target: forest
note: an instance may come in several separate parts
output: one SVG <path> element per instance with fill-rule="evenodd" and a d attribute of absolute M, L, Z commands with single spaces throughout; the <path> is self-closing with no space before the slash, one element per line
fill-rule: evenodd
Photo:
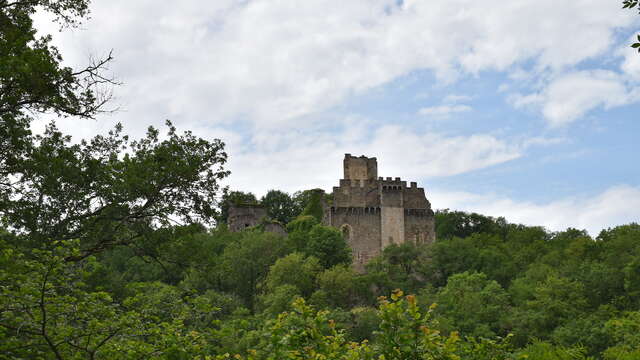
<path fill-rule="evenodd" d="M 110 87 L 118 83 L 104 72 L 112 54 L 78 71 L 65 66 L 49 36 L 38 37 L 32 21 L 36 10 L 52 13 L 62 27 L 74 27 L 89 14 L 88 0 L 0 1 L 0 359 L 476 359 L 640 359 L 640 225 L 633 223 L 603 230 L 596 237 L 576 228 L 554 233 L 541 227 L 509 223 L 506 219 L 446 209 L 436 211 L 436 243 L 423 245 L 405 244 L 389 246 L 360 273 L 352 270 L 350 249 L 338 229 L 322 225 L 321 194 L 310 189 L 291 194 L 274 189 L 259 199 L 251 193 L 230 190 L 220 184 L 229 177 L 224 141 L 217 139 L 201 139 L 189 131 L 181 132 L 168 120 L 165 129 L 149 128 L 145 137 L 131 140 L 120 124 L 105 134 L 75 143 L 51 122 L 43 133 L 33 133 L 29 126 L 40 113 L 76 118 L 79 126 L 109 109 Z M 272 220 L 286 227 L 288 236 L 265 232 L 260 225 L 241 232 L 229 232 L 225 223 L 230 204 L 263 204 Z"/>

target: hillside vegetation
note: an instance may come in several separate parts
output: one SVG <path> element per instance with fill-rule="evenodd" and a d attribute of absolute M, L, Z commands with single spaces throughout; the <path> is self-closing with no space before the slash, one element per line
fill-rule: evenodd
<path fill-rule="evenodd" d="M 36 12 L 49 12 L 62 27 L 74 26 L 88 15 L 89 0 L 0 0 L 0 359 L 379 359 L 497 359 L 640 359 L 640 224 L 628 224 L 603 231 L 595 238 L 576 228 L 556 233 L 540 228 L 507 223 L 505 219 L 445 210 L 436 214 L 437 242 L 424 246 L 392 245 L 367 265 L 365 274 L 352 271 L 350 249 L 338 230 L 321 224 L 321 193 L 310 190 L 291 195 L 274 190 L 258 201 L 252 194 L 225 191 L 219 183 L 227 177 L 225 144 L 220 139 L 202 139 L 188 131 L 181 133 L 168 121 L 165 132 L 150 127 L 144 137 L 133 141 L 118 124 L 109 133 L 75 143 L 51 122 L 41 135 L 30 132 L 33 121 L 43 114 L 74 118 L 79 124 L 109 110 L 110 86 L 118 83 L 105 73 L 111 54 L 80 69 L 67 68 L 49 36 L 39 36 L 32 19 Z M 288 237 L 262 231 L 262 225 L 233 234 L 224 223 L 231 203 L 262 203 L 272 219 L 286 226 Z"/>
<path fill-rule="evenodd" d="M 359 275 L 351 269 L 346 244 L 337 230 L 320 225 L 313 216 L 302 216 L 289 223 L 290 237 L 284 238 L 256 228 L 233 234 L 222 225 L 210 230 L 198 225 L 167 227 L 144 233 L 144 241 L 132 246 L 119 246 L 75 261 L 81 247 L 77 240 L 56 241 L 47 249 L 25 245 L 19 235 L 3 232 L 0 262 L 0 353 L 2 358 L 159 358 L 176 359 L 207 358 L 288 359 L 527 359 L 637 359 L 640 355 L 640 225 L 631 224 L 603 231 L 596 239 L 577 229 L 552 234 L 542 228 L 510 224 L 501 219 L 452 211 L 437 212 L 438 242 L 418 247 L 408 244 L 391 246 L 367 265 L 367 272 Z"/>

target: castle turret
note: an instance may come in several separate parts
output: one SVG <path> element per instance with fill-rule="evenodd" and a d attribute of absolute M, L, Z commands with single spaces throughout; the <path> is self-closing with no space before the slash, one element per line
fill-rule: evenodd
<path fill-rule="evenodd" d="M 377 177 L 377 158 L 368 158 L 364 156 L 354 157 L 349 154 L 345 154 L 344 163 L 344 179 L 349 180 L 375 180 Z"/>
<path fill-rule="evenodd" d="M 434 215 L 423 188 L 417 187 L 417 183 L 413 182 L 407 187 L 407 182 L 398 177 L 377 177 L 377 159 L 364 156 L 356 157 L 345 153 L 344 164 L 344 179 L 339 180 L 339 186 L 333 187 L 333 204 L 325 213 L 324 223 L 341 229 L 353 252 L 353 263 L 356 270 L 363 271 L 365 265 L 371 258 L 381 254 L 382 250 L 388 245 L 409 242 L 417 244 L 429 243 L 435 241 L 435 226 Z"/>

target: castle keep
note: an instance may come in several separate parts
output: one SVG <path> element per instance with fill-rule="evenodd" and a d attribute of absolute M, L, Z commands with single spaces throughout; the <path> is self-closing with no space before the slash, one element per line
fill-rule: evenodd
<path fill-rule="evenodd" d="M 345 153 L 344 164 L 344 178 L 340 180 L 339 186 L 333 188 L 333 203 L 325 209 L 324 223 L 340 229 L 353 251 L 353 263 L 355 268 L 361 270 L 370 258 L 377 256 L 387 245 L 408 242 L 416 244 L 432 243 L 435 239 L 435 227 L 434 214 L 422 188 L 418 187 L 416 182 L 411 182 L 409 186 L 399 178 L 377 177 L 377 158 L 355 157 Z"/>

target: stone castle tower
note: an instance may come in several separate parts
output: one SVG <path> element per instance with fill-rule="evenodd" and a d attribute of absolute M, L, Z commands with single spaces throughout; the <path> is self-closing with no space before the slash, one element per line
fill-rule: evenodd
<path fill-rule="evenodd" d="M 356 269 L 362 270 L 369 259 L 378 255 L 387 245 L 408 242 L 417 244 L 432 243 L 435 239 L 435 227 L 434 214 L 422 188 L 418 187 L 416 182 L 411 182 L 409 187 L 406 182 L 397 177 L 394 179 L 377 177 L 377 158 L 355 157 L 345 153 L 344 164 L 344 178 L 340 180 L 339 186 L 333 188 L 333 203 L 325 209 L 324 223 L 340 229 L 353 251 L 353 264 Z"/>

